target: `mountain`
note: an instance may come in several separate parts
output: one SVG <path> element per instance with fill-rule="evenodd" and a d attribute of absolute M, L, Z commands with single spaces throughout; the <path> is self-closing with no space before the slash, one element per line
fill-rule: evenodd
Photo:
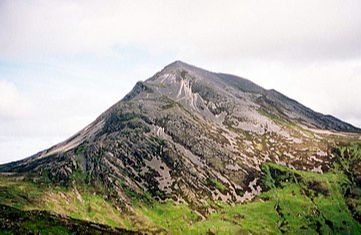
<path fill-rule="evenodd" d="M 335 171 L 335 165 L 343 166 L 335 154 L 343 156 L 345 152 L 336 152 L 341 147 L 361 140 L 361 130 L 334 117 L 316 112 L 274 90 L 267 90 L 246 79 L 232 75 L 210 72 L 177 60 L 144 82 L 137 82 L 134 88 L 125 97 L 102 114 L 92 123 L 66 141 L 23 160 L 0 166 L 7 191 L 13 181 L 25 181 L 28 188 L 42 186 L 41 191 L 45 193 L 45 204 L 54 199 L 60 189 L 66 189 L 69 194 L 63 197 L 88 203 L 83 194 L 90 200 L 95 195 L 100 195 L 99 200 L 127 215 L 122 221 L 110 225 L 142 231 L 149 225 L 149 215 L 141 209 L 147 204 L 166 205 L 171 201 L 178 206 L 171 210 L 178 211 L 180 205 L 187 205 L 187 209 L 181 210 L 192 214 L 190 224 L 200 221 L 205 221 L 220 209 L 214 202 L 224 205 L 247 205 L 247 201 L 265 200 L 262 192 L 272 191 L 288 182 L 297 183 L 296 191 L 306 188 L 325 190 L 331 181 L 323 176 Z M 361 231 L 355 215 L 349 217 L 344 226 L 349 231 Z M 347 177 L 352 177 L 353 185 L 358 185 L 358 170 L 342 169 Z M 169 225 L 159 225 L 153 219 L 150 231 L 157 232 L 168 231 Z M 334 223 L 324 215 L 323 224 L 333 231 L 345 231 L 327 223 Z M 342 213 L 356 213 L 348 203 Z M 342 197 L 346 195 L 333 188 L 327 191 Z M 104 221 L 76 215 L 75 217 L 108 224 Z M 326 180 L 319 183 L 310 181 L 310 176 Z M 132 218 L 137 224 L 126 225 L 125 218 Z M 279 203 L 275 206 L 278 216 L 282 217 Z M 30 209 L 45 209 L 31 203 Z M 316 224 L 314 229 L 324 229 L 321 225 Z M 61 212 L 71 216 L 70 209 Z M 257 231 L 247 227 L 248 232 Z M 314 225 L 307 224 L 306 229 Z M 351 158 L 346 157 L 349 164 Z M 283 231 L 279 226 L 278 232 Z M 242 226 L 235 223 L 242 230 Z"/>

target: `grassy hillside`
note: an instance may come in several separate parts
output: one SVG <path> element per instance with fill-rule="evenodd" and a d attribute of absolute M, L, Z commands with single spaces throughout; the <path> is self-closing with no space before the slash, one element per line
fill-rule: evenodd
<path fill-rule="evenodd" d="M 71 234 L 135 234 L 123 229 L 118 229 L 107 226 L 69 218 L 65 216 L 60 216 L 49 212 L 32 210 L 30 211 L 24 211 L 11 207 L 0 205 L 0 234 Z"/>
<path fill-rule="evenodd" d="M 361 212 L 361 176 L 360 172 L 361 154 L 361 144 L 353 144 L 334 149 L 334 166 L 331 172 L 323 174 L 293 170 L 286 167 L 270 163 L 264 164 L 262 168 L 262 184 L 264 191 L 250 203 L 231 205 L 220 202 L 204 201 L 203 215 L 186 204 L 177 204 L 172 201 L 167 201 L 163 203 L 152 201 L 145 203 L 135 198 L 134 208 L 125 213 L 120 213 L 107 198 L 91 188 L 83 185 L 74 185 L 68 188 L 60 187 L 51 187 L 12 177 L 0 177 L 0 203 L 11 207 L 15 210 L 43 210 L 69 216 L 74 219 L 84 220 L 107 225 L 113 227 L 123 228 L 145 232 L 181 234 L 235 234 L 239 233 L 266 234 L 361 234 L 360 218 Z M 28 222 L 20 223 L 20 227 L 35 231 L 58 229 L 65 235 L 68 231 L 66 227 L 51 223 L 42 217 L 33 217 L 30 221 L 36 227 L 31 227 Z M 0 228 L 4 228 L 6 224 L 6 213 L 1 213 Z M 214 211 L 211 213 L 204 213 L 204 211 Z"/>

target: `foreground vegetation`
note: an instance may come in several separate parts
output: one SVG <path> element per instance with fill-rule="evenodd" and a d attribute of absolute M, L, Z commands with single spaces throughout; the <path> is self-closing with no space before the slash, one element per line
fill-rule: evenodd
<path fill-rule="evenodd" d="M 64 216 L 57 215 L 46 211 L 38 211 L 34 210 L 28 211 L 24 211 L 11 207 L 0 205 L 0 234 L 134 234 L 123 229 L 109 227 L 109 226 L 97 224 L 81 220 L 74 219 Z"/>
<path fill-rule="evenodd" d="M 115 227 L 153 233 L 192 234 L 283 234 L 361 234 L 360 220 L 361 216 L 361 145 L 356 143 L 351 145 L 339 147 L 333 150 L 334 157 L 333 168 L 329 172 L 322 174 L 294 170 L 286 167 L 270 163 L 264 164 L 262 168 L 262 184 L 264 191 L 251 202 L 244 204 L 231 205 L 220 202 L 204 202 L 204 211 L 211 209 L 214 213 L 201 215 L 186 204 L 177 204 L 172 201 L 147 203 L 135 202 L 134 211 L 122 214 L 100 193 L 86 186 L 77 184 L 77 187 L 51 187 L 12 177 L 0 177 L 0 204 L 11 207 L 2 206 L 3 210 L 0 216 L 0 227 L 3 234 L 10 234 L 22 231 L 40 232 L 44 234 L 63 234 L 72 233 L 77 226 L 72 223 L 63 223 L 53 218 L 51 214 L 25 213 L 28 219 L 20 220 L 9 227 L 9 216 L 19 215 L 19 211 L 42 210 L 68 216 L 73 219 L 83 220 Z M 216 185 L 217 181 L 209 181 Z M 119 230 L 115 232 L 121 233 L 125 232 Z"/>

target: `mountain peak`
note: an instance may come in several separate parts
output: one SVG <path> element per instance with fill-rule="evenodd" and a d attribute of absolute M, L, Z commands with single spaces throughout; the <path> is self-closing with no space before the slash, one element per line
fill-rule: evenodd
<path fill-rule="evenodd" d="M 164 67 L 167 68 L 177 68 L 187 66 L 191 66 L 191 65 L 184 62 L 180 60 L 177 60 L 171 63 Z"/>
<path fill-rule="evenodd" d="M 169 64 L 162 69 L 161 73 L 167 73 L 173 71 L 179 71 L 184 70 L 188 72 L 198 73 L 208 73 L 208 74 L 212 73 L 199 67 L 197 67 L 191 64 L 178 60 L 175 61 Z"/>

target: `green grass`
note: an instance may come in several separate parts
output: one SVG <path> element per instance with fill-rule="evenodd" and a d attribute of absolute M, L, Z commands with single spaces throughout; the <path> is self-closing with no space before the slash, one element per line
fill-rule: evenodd
<path fill-rule="evenodd" d="M 215 187 L 217 189 L 222 192 L 226 192 L 228 190 L 227 186 L 226 186 L 221 182 L 217 179 L 215 178 L 208 178 L 207 181 L 208 185 Z"/>
<path fill-rule="evenodd" d="M 102 196 L 94 194 L 90 192 L 86 191 L 82 191 L 78 194 L 81 194 L 81 198 L 73 191 L 68 191 L 64 193 L 47 193 L 44 197 L 45 204 L 44 209 L 49 211 L 53 211 L 60 214 L 64 214 L 68 215 L 72 218 L 90 221 L 94 222 L 108 225 L 113 227 L 117 227 L 128 228 L 130 223 L 128 218 L 123 216 L 120 212 L 116 210 L 114 206 L 109 202 L 105 200 Z"/>
<path fill-rule="evenodd" d="M 61 235 L 62 234 L 70 234 L 70 231 L 65 227 L 61 225 L 54 225 L 51 221 L 43 220 L 39 220 L 33 219 L 22 224 L 22 227 L 27 230 L 31 231 L 36 234 L 43 234 L 45 235 L 50 234 L 48 235 L 53 234 L 51 235 L 57 234 Z"/>
<path fill-rule="evenodd" d="M 6 177 L 0 177 L 0 202 L 3 204 L 12 206 L 18 209 L 25 209 L 27 210 L 36 209 L 40 202 L 39 198 L 44 194 L 44 188 L 40 187 L 34 183 L 25 181 L 15 180 Z"/>
<path fill-rule="evenodd" d="M 273 180 L 279 186 L 259 196 L 268 200 L 272 200 L 277 202 L 284 218 L 284 223 L 280 228 L 292 233 L 307 233 L 307 234 L 320 232 L 325 233 L 330 233 L 357 234 L 361 232 L 360 225 L 354 219 L 349 211 L 344 197 L 345 191 L 345 185 L 350 183 L 347 177 L 341 173 L 332 173 L 318 174 L 310 172 L 305 172 L 293 170 L 273 164 L 268 164 L 267 167 L 271 168 Z M 270 185 L 269 179 L 264 183 Z"/>
<path fill-rule="evenodd" d="M 0 234 L 29 234 L 30 231 L 33 234 L 70 234 L 70 232 L 67 228 L 65 223 L 57 217 L 45 212 L 34 211 L 30 212 L 23 211 L 15 208 L 2 205 L 0 205 Z"/>
<path fill-rule="evenodd" d="M 9 178 L 0 177 L 0 203 L 6 205 L 23 210 L 44 210 L 66 215 L 70 216 L 71 218 L 89 221 L 108 225 L 114 227 L 128 228 L 130 226 L 129 217 L 126 217 L 118 211 L 116 209 L 111 203 L 85 186 L 80 188 L 78 192 L 76 188 L 54 187 L 51 188 L 43 186 L 27 181 L 14 180 Z"/>
<path fill-rule="evenodd" d="M 353 216 L 359 221 L 361 221 L 361 142 L 357 141 L 359 142 L 354 142 L 348 145 L 340 146 L 333 149 L 333 153 L 335 157 L 334 166 L 334 171 L 339 173 L 343 173 L 349 178 L 350 184 L 344 186 L 346 189 L 346 196 L 345 194 L 347 204 Z"/>
<path fill-rule="evenodd" d="M 139 207 L 137 211 L 140 216 L 143 217 L 155 226 L 165 230 L 170 230 L 174 234 L 183 234 L 189 230 L 189 226 L 194 223 L 199 219 L 199 216 L 194 212 L 185 204 L 179 204 L 177 205 L 171 201 L 164 203 L 155 203 L 152 205 Z"/>
<path fill-rule="evenodd" d="M 69 234 L 122 234 L 127 232 L 129 230 L 110 228 L 112 227 L 101 225 L 97 225 L 85 221 L 77 220 L 61 215 L 61 216 L 45 211 L 31 210 L 33 211 L 26 211 L 3 205 L 0 205 L 0 234 L 35 234 L 54 235 L 58 234 L 64 235 Z"/>
<path fill-rule="evenodd" d="M 211 214 L 207 220 L 195 224 L 195 230 L 199 231 L 203 234 L 209 231 L 214 231 L 221 234 L 234 234 L 240 232 L 249 232 L 256 233 L 277 234 L 277 216 L 274 210 L 274 202 L 257 201 L 252 203 L 240 204 L 233 206 L 219 202 L 217 204 L 221 206 L 216 213 Z"/>
<path fill-rule="evenodd" d="M 275 123 L 288 126 L 290 127 L 296 125 L 283 118 L 279 116 L 269 112 L 262 108 L 260 108 L 256 111 L 260 114 L 274 121 Z"/>

